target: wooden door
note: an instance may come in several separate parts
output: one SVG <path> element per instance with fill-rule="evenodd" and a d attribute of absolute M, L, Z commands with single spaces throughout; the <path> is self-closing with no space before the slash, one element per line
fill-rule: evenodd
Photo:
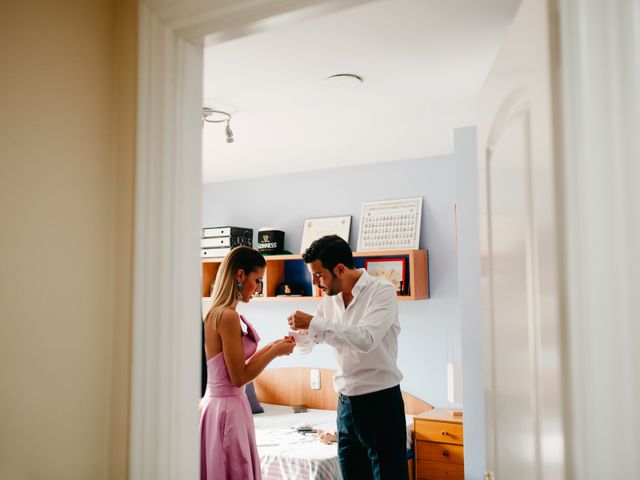
<path fill-rule="evenodd" d="M 479 160 L 483 310 L 485 333 L 484 343 L 487 399 L 487 477 L 499 480 L 564 479 L 565 449 L 563 424 L 560 325 L 563 300 L 559 279 L 562 273 L 562 264 L 559 195 L 556 187 L 558 168 L 554 153 L 555 139 L 552 77 L 554 73 L 550 1 L 542 0 L 524 0 L 479 96 Z"/>

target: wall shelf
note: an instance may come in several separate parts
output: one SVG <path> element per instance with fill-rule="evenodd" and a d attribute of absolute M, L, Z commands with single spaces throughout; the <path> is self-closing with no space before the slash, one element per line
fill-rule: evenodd
<path fill-rule="evenodd" d="M 323 296 L 314 296 L 310 274 L 300 254 L 292 254 L 288 255 L 279 255 L 265 256 L 267 263 L 264 278 L 264 288 L 263 297 L 256 297 L 251 301 L 270 302 L 317 301 Z M 385 250 L 381 251 L 353 252 L 354 261 L 357 268 L 363 268 L 365 258 L 405 258 L 407 262 L 406 280 L 408 280 L 409 289 L 407 294 L 398 296 L 398 301 L 411 301 L 429 299 L 428 251 L 422 250 Z M 223 258 L 201 258 L 202 272 L 201 297 L 209 299 L 210 291 Z M 289 282 L 297 282 L 305 288 L 304 296 L 279 297 L 275 295 L 276 287 L 285 280 Z"/>

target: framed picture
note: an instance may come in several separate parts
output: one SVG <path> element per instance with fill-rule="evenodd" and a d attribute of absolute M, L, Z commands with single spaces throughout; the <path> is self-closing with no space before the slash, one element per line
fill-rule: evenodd
<path fill-rule="evenodd" d="M 366 258 L 364 261 L 364 267 L 369 274 L 375 277 L 382 277 L 391 282 L 396 288 L 396 290 L 399 295 L 403 294 L 407 291 L 406 286 L 406 258 Z"/>
<path fill-rule="evenodd" d="M 419 249 L 421 219 L 422 197 L 415 197 L 402 199 L 367 202 L 362 204 L 357 251 L 408 249 Z"/>
<path fill-rule="evenodd" d="M 340 216 L 338 217 L 315 218 L 305 219 L 304 223 L 300 252 L 303 253 L 311 244 L 315 240 L 327 235 L 335 234 L 341 237 L 348 243 L 349 237 L 351 221 L 351 216 Z"/>

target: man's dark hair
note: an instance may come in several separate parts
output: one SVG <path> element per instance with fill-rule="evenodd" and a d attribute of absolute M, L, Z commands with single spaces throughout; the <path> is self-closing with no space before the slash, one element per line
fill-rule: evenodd
<path fill-rule="evenodd" d="M 350 270 L 355 268 L 351 249 L 346 241 L 337 235 L 327 235 L 315 240 L 306 250 L 303 255 L 303 259 L 307 264 L 319 259 L 324 267 L 330 271 L 333 276 L 333 270 L 335 266 L 341 263 Z"/>

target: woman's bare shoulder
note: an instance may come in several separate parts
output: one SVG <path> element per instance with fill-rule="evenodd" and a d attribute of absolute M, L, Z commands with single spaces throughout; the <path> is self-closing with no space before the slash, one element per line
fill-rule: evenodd
<path fill-rule="evenodd" d="M 226 323 L 231 322 L 240 322 L 240 317 L 236 310 L 232 308 L 224 308 L 221 313 L 220 310 L 215 308 L 211 308 L 208 312 L 204 319 L 204 324 L 213 327 L 217 327 L 222 322 Z M 217 321 L 213 321 L 216 319 L 217 317 Z"/>
<path fill-rule="evenodd" d="M 230 308 L 226 308 L 221 312 L 220 318 L 218 322 L 218 326 L 227 327 L 235 326 L 236 325 L 240 326 L 240 317 L 238 313 L 235 309 Z"/>

